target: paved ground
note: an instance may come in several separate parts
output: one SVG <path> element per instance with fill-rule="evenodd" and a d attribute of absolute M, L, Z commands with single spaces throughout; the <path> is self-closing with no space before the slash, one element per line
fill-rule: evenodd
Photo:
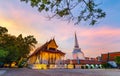
<path fill-rule="evenodd" d="M 1 70 L 0 68 L 0 76 L 120 76 L 120 70 L 116 69 L 56 69 L 42 70 L 34 70 L 25 68 L 21 68 L 17 69 L 18 68 L 13 68 L 11 69 L 3 69 Z"/>
<path fill-rule="evenodd" d="M 0 76 L 49 76 L 40 72 L 38 71 L 40 70 L 35 70 L 24 68 L 12 68 L 10 69 L 3 69 L 7 71 L 3 74 L 1 75 Z"/>
<path fill-rule="evenodd" d="M 6 71 L 7 70 L 0 70 L 0 76 L 4 74 Z"/>

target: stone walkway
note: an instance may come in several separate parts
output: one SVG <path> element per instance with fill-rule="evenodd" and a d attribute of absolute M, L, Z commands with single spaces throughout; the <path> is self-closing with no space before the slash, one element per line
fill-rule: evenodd
<path fill-rule="evenodd" d="M 25 68 L 13 68 L 5 70 L 5 73 L 4 70 L 0 70 L 0 72 L 3 74 L 1 75 L 0 76 L 120 76 L 120 70 L 118 69 L 55 69 L 41 70 L 36 70 Z M 4 75 L 3 73 L 4 71 Z"/>
<path fill-rule="evenodd" d="M 8 69 L 3 75 L 0 76 L 49 76 L 47 75 L 42 73 L 37 70 L 35 70 L 24 68 L 10 68 L 12 69 Z"/>
<path fill-rule="evenodd" d="M 0 70 L 0 76 L 2 76 L 6 71 L 7 70 Z"/>
<path fill-rule="evenodd" d="M 47 74 L 51 76 L 120 76 L 120 70 L 116 69 L 58 69 L 54 70 L 50 69 L 52 70 L 45 70 L 47 71 L 41 70 L 39 71 L 46 74 Z"/>

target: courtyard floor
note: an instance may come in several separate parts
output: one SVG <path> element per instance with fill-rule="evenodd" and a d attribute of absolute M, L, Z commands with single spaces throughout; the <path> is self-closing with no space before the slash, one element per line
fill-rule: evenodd
<path fill-rule="evenodd" d="M 6 69 L 0 69 L 0 76 L 120 76 L 120 70 L 118 69 L 54 69 L 40 70 L 36 70 L 25 68 L 14 68 L 8 69 L 4 68 Z"/>

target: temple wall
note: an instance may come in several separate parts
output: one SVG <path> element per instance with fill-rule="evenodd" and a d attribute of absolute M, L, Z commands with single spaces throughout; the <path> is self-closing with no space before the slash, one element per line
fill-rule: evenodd
<path fill-rule="evenodd" d="M 61 59 L 63 56 L 61 54 L 57 53 L 43 52 L 42 51 L 39 55 L 35 55 L 30 57 L 29 60 L 29 64 L 35 64 L 36 62 L 42 64 L 42 63 L 45 64 L 55 64 L 59 63 Z"/>

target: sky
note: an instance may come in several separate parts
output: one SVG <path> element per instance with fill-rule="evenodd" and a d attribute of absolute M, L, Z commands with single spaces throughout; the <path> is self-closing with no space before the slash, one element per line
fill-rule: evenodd
<path fill-rule="evenodd" d="M 76 32 L 80 48 L 84 53 L 86 57 L 95 57 L 99 56 L 103 53 L 114 52 L 120 52 L 120 10 L 120 0 L 98 0 L 99 3 L 101 3 L 101 5 L 99 5 L 106 13 L 107 14 L 105 18 L 100 21 L 100 22 L 93 26 L 81 24 L 79 25 L 74 25 L 74 23 L 69 23 L 66 21 L 61 20 L 53 18 L 52 20 L 48 20 L 48 19 L 44 13 L 39 13 L 36 8 L 32 8 L 30 5 L 23 2 L 20 2 L 20 0 L 0 0 L 0 26 L 6 27 L 7 28 L 9 32 L 7 33 L 18 36 L 19 34 L 23 34 L 23 36 L 34 35 L 38 42 L 36 48 L 40 46 L 46 42 L 53 38 L 55 38 L 56 42 L 58 45 L 59 47 L 57 48 L 66 53 L 66 57 L 68 60 L 68 58 L 72 59 L 72 53 L 74 46 L 74 33 Z"/>

